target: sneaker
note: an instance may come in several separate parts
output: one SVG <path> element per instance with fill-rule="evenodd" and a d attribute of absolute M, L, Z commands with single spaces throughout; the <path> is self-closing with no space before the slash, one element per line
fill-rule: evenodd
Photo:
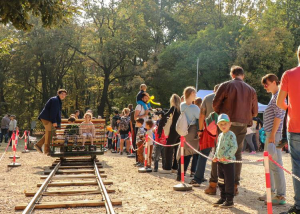
<path fill-rule="evenodd" d="M 214 207 L 218 207 L 224 203 L 226 201 L 224 199 L 220 198 L 217 202 L 213 204 Z"/>
<path fill-rule="evenodd" d="M 258 200 L 261 201 L 266 201 L 267 199 L 266 200 L 266 195 L 265 195 L 258 197 Z M 271 196 L 273 199 L 276 195 L 274 192 L 271 192 Z"/>
<path fill-rule="evenodd" d="M 34 147 L 38 152 L 43 153 L 42 148 L 41 150 L 41 146 L 40 148 L 39 146 L 35 144 Z"/>
<path fill-rule="evenodd" d="M 233 201 L 227 201 L 226 199 L 226 201 L 218 207 L 223 208 L 232 208 L 234 205 Z"/>
<path fill-rule="evenodd" d="M 281 196 L 278 196 L 278 195 L 272 198 L 272 205 L 285 205 L 286 204 L 286 200 L 285 197 Z"/>
<path fill-rule="evenodd" d="M 153 171 L 156 172 L 159 170 L 155 168 Z"/>
<path fill-rule="evenodd" d="M 256 154 L 256 151 L 251 151 L 253 152 L 249 153 L 251 155 Z"/>
<path fill-rule="evenodd" d="M 203 177 L 202 182 L 207 182 L 208 180 L 204 178 Z"/>
<path fill-rule="evenodd" d="M 286 212 L 282 212 L 279 214 L 300 214 L 300 210 L 296 209 L 296 206 L 295 205 L 293 206 Z"/>
<path fill-rule="evenodd" d="M 189 184 L 190 184 L 194 187 L 200 187 L 200 185 L 196 180 L 192 179 Z"/>

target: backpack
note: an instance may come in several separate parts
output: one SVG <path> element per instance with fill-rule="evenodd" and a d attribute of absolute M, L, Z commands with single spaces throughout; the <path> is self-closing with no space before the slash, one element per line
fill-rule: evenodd
<path fill-rule="evenodd" d="M 189 124 L 188 124 L 186 115 L 184 111 L 182 111 L 177 121 L 176 125 L 176 129 L 177 133 L 181 136 L 186 136 L 188 133 Z M 186 110 L 188 108 L 187 106 Z"/>
<path fill-rule="evenodd" d="M 173 120 L 173 116 L 175 112 L 175 107 L 174 110 L 172 114 L 171 114 L 167 120 L 167 121 L 164 127 L 163 126 L 164 134 L 167 136 L 169 136 L 170 130 Z"/>
<path fill-rule="evenodd" d="M 121 117 L 121 122 L 120 120 L 119 126 L 121 131 L 127 131 L 129 129 L 130 117 Z"/>
<path fill-rule="evenodd" d="M 259 138 L 260 142 L 264 144 L 266 140 L 266 136 L 264 128 L 262 127 L 259 131 Z"/>
<path fill-rule="evenodd" d="M 216 112 L 211 112 L 213 113 L 210 113 L 208 117 L 205 119 L 206 129 L 211 135 L 216 136 L 217 134 L 218 129 L 217 125 L 218 115 Z"/>

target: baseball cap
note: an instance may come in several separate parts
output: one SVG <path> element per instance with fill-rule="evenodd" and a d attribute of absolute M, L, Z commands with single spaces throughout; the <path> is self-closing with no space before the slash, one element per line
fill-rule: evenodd
<path fill-rule="evenodd" d="M 218 122 L 216 123 L 224 122 L 222 121 L 226 122 L 230 122 L 230 119 L 228 115 L 226 114 L 220 114 L 218 117 Z"/>

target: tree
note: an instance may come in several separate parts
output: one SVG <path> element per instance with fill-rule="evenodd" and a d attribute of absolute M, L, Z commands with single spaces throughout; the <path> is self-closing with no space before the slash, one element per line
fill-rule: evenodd
<path fill-rule="evenodd" d="M 30 14 L 41 18 L 44 27 L 48 27 L 58 23 L 62 19 L 69 16 L 76 11 L 76 7 L 72 6 L 71 1 L 67 0 L 44 0 L 40 1 L 24 0 L 12 0 L 8 1 L 0 1 L 0 23 L 6 24 L 11 23 L 16 29 L 23 30 L 27 30 L 31 29 L 33 25 L 30 22 Z"/>

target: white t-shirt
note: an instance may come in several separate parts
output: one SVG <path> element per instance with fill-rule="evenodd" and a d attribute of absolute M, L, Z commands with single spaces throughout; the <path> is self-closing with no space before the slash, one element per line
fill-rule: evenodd
<path fill-rule="evenodd" d="M 146 133 L 148 136 L 148 143 L 149 147 L 151 145 L 153 145 L 153 139 L 152 141 L 153 137 L 153 133 L 152 129 L 148 130 Z"/>
<path fill-rule="evenodd" d="M 143 116 L 145 114 L 145 110 L 142 105 L 140 105 L 140 104 L 136 106 L 135 111 L 137 110 L 140 111 L 138 116 Z M 142 118 L 144 119 L 143 127 L 145 127 L 145 123 L 148 119 L 148 116 Z"/>

